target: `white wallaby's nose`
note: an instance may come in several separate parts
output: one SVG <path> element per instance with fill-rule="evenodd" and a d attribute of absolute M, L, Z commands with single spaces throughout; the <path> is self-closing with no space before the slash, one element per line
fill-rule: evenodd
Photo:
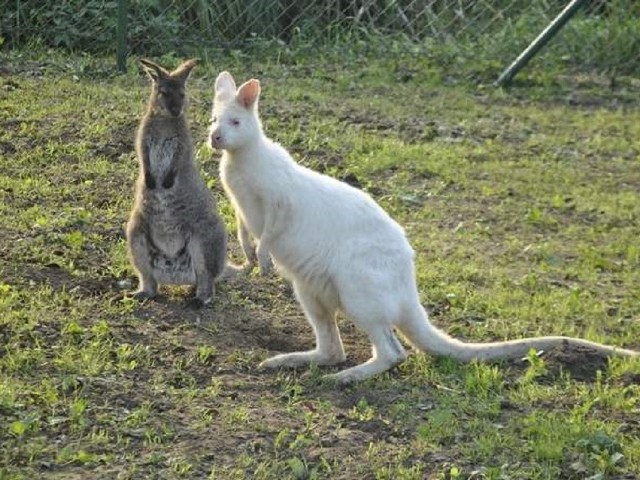
<path fill-rule="evenodd" d="M 210 140 L 212 146 L 216 148 L 220 148 L 219 147 L 222 142 L 222 137 L 221 133 L 215 131 L 211 133 Z"/>

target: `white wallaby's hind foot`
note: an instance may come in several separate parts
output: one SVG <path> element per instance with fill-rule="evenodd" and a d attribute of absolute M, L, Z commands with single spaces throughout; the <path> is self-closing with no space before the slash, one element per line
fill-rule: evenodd
<path fill-rule="evenodd" d="M 344 352 L 339 353 L 329 353 L 321 352 L 316 349 L 303 352 L 296 352 L 277 355 L 266 360 L 260 363 L 259 367 L 272 369 L 281 367 L 294 368 L 313 364 L 319 366 L 328 366 L 343 363 L 346 359 Z"/>
<path fill-rule="evenodd" d="M 407 354 L 392 328 L 388 326 L 374 325 L 368 324 L 365 328 L 373 344 L 372 351 L 372 358 L 362 364 L 346 369 L 335 374 L 330 374 L 325 376 L 328 380 L 332 380 L 339 384 L 347 384 L 363 380 L 388 370 L 406 360 Z"/>
<path fill-rule="evenodd" d="M 367 324 L 365 328 L 373 344 L 372 351 L 372 358 L 362 364 L 346 369 L 335 374 L 330 374 L 325 377 L 341 384 L 346 384 L 366 379 L 379 373 L 386 371 L 395 366 L 403 362 L 406 358 L 407 354 L 404 348 L 399 341 L 392 328 L 387 326 Z"/>
<path fill-rule="evenodd" d="M 393 273 L 382 279 L 376 276 L 376 269 L 362 271 L 361 275 L 367 278 L 368 282 L 347 280 L 337 284 L 341 301 L 341 307 L 344 312 L 356 325 L 366 332 L 372 345 L 372 356 L 368 361 L 337 373 L 328 375 L 327 378 L 343 384 L 362 380 L 387 370 L 403 362 L 407 356 L 405 349 L 396 335 L 393 325 L 393 320 L 400 312 L 397 301 L 387 283 L 389 278 L 393 279 Z"/>
<path fill-rule="evenodd" d="M 351 368 L 346 369 L 334 374 L 325 375 L 323 378 L 344 385 L 366 379 L 386 371 L 403 362 L 406 358 L 406 352 L 405 354 L 393 360 L 381 358 L 382 357 L 372 358 L 366 362 Z"/>
<path fill-rule="evenodd" d="M 322 303 L 321 299 L 304 284 L 297 281 L 294 285 L 294 291 L 304 310 L 307 319 L 312 326 L 316 337 L 316 349 L 303 352 L 296 352 L 278 355 L 263 361 L 260 366 L 265 368 L 296 367 L 312 364 L 323 366 L 339 364 L 346 360 L 344 349 L 335 318 L 336 310 L 334 306 L 328 306 Z"/>

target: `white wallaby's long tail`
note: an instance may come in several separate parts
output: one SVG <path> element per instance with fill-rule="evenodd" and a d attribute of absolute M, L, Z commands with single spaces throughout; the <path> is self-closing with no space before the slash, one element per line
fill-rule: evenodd
<path fill-rule="evenodd" d="M 466 343 L 451 337 L 430 323 L 426 313 L 421 307 L 421 312 L 416 314 L 410 319 L 397 326 L 400 331 L 418 349 L 440 356 L 447 356 L 461 361 L 509 359 L 525 357 L 531 349 L 546 351 L 558 346 L 565 345 L 588 348 L 605 355 L 614 355 L 636 357 L 640 356 L 640 352 L 622 348 L 605 345 L 582 339 L 572 337 L 556 336 L 534 337 L 508 341 L 483 343 Z"/>

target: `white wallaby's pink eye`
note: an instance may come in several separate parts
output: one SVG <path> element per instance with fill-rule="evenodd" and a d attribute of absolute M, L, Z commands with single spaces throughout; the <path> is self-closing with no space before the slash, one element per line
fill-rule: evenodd
<path fill-rule="evenodd" d="M 240 124 L 240 120 L 236 119 L 231 119 L 231 121 L 232 125 L 237 126 Z"/>

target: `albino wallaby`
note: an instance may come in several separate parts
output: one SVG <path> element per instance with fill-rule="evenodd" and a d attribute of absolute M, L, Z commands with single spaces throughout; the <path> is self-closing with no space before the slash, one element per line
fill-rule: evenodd
<path fill-rule="evenodd" d="M 565 342 L 574 346 L 585 346 L 602 353 L 636 356 L 640 353 L 570 337 L 540 337 L 488 343 L 464 343 L 449 336 L 431 324 L 420 302 L 414 274 L 414 254 L 401 227 L 366 194 L 346 184 L 296 164 L 284 148 L 268 139 L 263 132 L 257 109 L 260 87 L 259 80 L 250 80 L 237 89 L 232 76 L 224 71 L 216 79 L 210 136 L 211 146 L 224 150 L 220 167 L 223 186 L 237 213 L 240 227 L 257 241 L 257 259 L 264 266 L 270 255 L 281 274 L 293 282 L 294 290 L 316 335 L 316 348 L 310 351 L 281 354 L 268 359 L 260 365 L 265 367 L 298 366 L 306 364 L 331 365 L 345 361 L 345 355 L 335 316 L 340 309 L 367 333 L 373 345 L 372 358 L 364 363 L 329 376 L 340 382 L 349 382 L 366 378 L 397 365 L 406 358 L 406 353 L 394 330 L 398 331 L 416 348 L 439 355 L 449 356 L 462 361 L 516 358 L 526 355 L 530 349 L 549 349 Z"/>
<path fill-rule="evenodd" d="M 137 133 L 136 148 L 140 166 L 140 171 L 136 186 L 135 201 L 127 226 L 128 253 L 139 279 L 139 289 L 134 295 L 141 299 L 155 297 L 159 283 L 170 284 L 196 285 L 193 306 L 201 306 L 210 302 L 214 293 L 214 281 L 222 274 L 225 267 L 227 248 L 227 234 L 224 224 L 216 211 L 215 201 L 200 174 L 193 155 L 192 142 L 185 113 L 187 103 L 185 87 L 190 73 L 196 63 L 192 58 L 171 72 L 149 60 L 141 59 L 141 63 L 152 81 L 152 90 L 146 113 L 142 119 Z"/>

